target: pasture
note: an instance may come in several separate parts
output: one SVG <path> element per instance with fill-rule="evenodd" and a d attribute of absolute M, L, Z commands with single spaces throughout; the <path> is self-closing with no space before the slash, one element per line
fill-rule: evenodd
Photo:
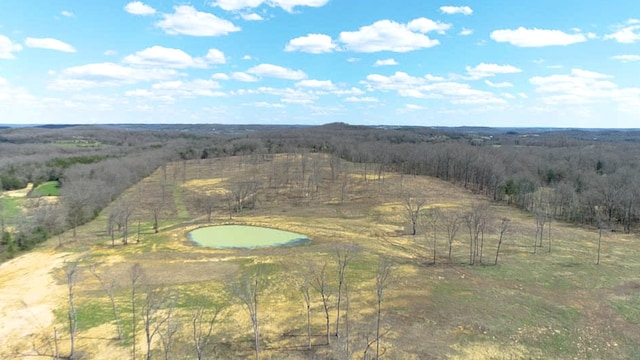
<path fill-rule="evenodd" d="M 132 305 L 144 309 L 151 293 L 164 295 L 156 317 L 171 311 L 176 329 L 170 359 L 194 359 L 193 321 L 196 308 L 220 311 L 205 349 L 206 358 L 254 358 L 252 324 L 245 306 L 234 293 L 246 276 L 259 276 L 260 357 L 265 359 L 358 358 L 374 355 L 376 312 L 376 274 L 381 258 L 392 263 L 391 280 L 385 288 L 381 304 L 381 359 L 474 359 L 587 358 L 628 359 L 640 355 L 640 253 L 637 235 L 614 232 L 603 233 L 600 265 L 596 265 L 598 230 L 551 222 L 551 249 L 546 231 L 542 245 L 535 248 L 536 222 L 533 216 L 502 204 L 496 204 L 452 184 L 432 178 L 397 174 L 316 154 L 286 154 L 260 158 L 245 156 L 170 163 L 128 190 L 93 221 L 78 228 L 76 238 L 65 232 L 63 246 L 52 240 L 34 252 L 0 265 L 0 293 L 21 293 L 29 283 L 38 283 L 49 296 L 40 296 L 32 290 L 26 302 L 17 295 L 0 297 L 0 314 L 4 318 L 0 333 L 10 328 L 9 345 L 0 351 L 2 358 L 21 358 L 52 353 L 54 339 L 63 355 L 69 349 L 67 279 L 64 271 L 76 260 L 79 266 L 73 289 L 78 325 L 76 352 L 89 359 L 130 358 L 135 338 L 137 359 L 146 353 L 143 318 L 133 322 Z M 197 227 L 220 224 L 263 226 L 306 235 L 313 241 L 298 246 L 254 249 L 215 249 L 193 246 L 186 234 Z M 476 204 L 488 204 L 488 219 L 482 235 L 482 261 L 470 266 L 470 234 L 463 220 L 453 242 L 449 259 L 445 214 L 466 214 Z M 300 290 L 306 276 L 317 276 L 325 265 L 332 344 L 326 345 L 324 308 L 320 293 L 311 288 L 311 351 L 307 345 L 306 304 Z M 354 250 L 345 271 L 349 300 L 342 299 L 339 337 L 335 337 L 339 283 L 337 253 L 348 245 Z M 127 203 L 135 207 L 128 226 L 128 245 L 121 245 L 122 232 L 108 233 L 109 216 Z M 405 202 L 410 198 L 424 200 L 417 234 L 412 236 Z M 251 206 L 238 207 L 239 184 L 249 181 L 259 184 Z M 110 300 L 94 273 L 113 286 L 114 304 L 119 314 L 123 337 L 119 340 Z M 510 221 L 503 238 L 498 265 L 494 265 L 502 218 Z M 202 194 L 209 194 L 213 203 L 211 222 L 200 204 Z M 153 358 L 164 357 L 160 334 L 152 341 Z M 162 204 L 156 232 L 151 218 L 155 205 Z M 138 283 L 132 283 L 132 267 L 143 269 Z M 138 286 L 137 298 L 132 301 L 132 289 Z M 162 323 L 157 333 L 167 330 Z M 436 208 L 442 215 L 433 217 Z"/>

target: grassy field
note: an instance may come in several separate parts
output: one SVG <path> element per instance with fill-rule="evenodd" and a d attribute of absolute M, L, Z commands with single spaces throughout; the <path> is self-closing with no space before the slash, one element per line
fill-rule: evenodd
<path fill-rule="evenodd" d="M 441 180 L 388 173 L 379 178 L 360 165 L 342 162 L 340 175 L 332 180 L 326 156 L 309 155 L 306 172 L 302 171 L 300 154 L 261 159 L 241 157 L 169 164 L 166 179 L 160 170 L 122 195 L 139 204 L 140 234 L 136 225 L 130 225 L 130 245 L 111 247 L 111 238 L 105 231 L 108 208 L 93 222 L 79 228 L 75 240 L 65 233 L 66 244 L 55 252 L 68 252 L 80 260 L 76 289 L 79 329 L 78 350 L 88 358 L 99 359 L 130 352 L 132 331 L 130 268 L 138 263 L 144 272 L 136 305 L 144 308 L 145 291 L 160 291 L 169 299 L 161 308 L 165 313 L 171 307 L 178 327 L 171 359 L 194 359 L 191 321 L 195 307 L 222 308 L 206 352 L 219 358 L 252 358 L 252 333 L 248 313 L 233 292 L 243 274 L 259 272 L 263 289 L 259 292 L 262 359 L 346 358 L 344 297 L 339 340 L 332 335 L 332 345 L 324 345 L 324 314 L 319 294 L 311 290 L 312 351 L 306 350 L 306 313 L 300 283 L 309 271 L 316 275 L 324 263 L 331 295 L 330 321 L 335 328 L 338 278 L 336 250 L 349 243 L 358 249 L 345 271 L 349 292 L 349 358 L 360 359 L 375 333 L 376 305 L 376 270 L 381 257 L 393 262 L 392 278 L 383 295 L 381 349 L 387 359 L 627 359 L 640 357 L 640 252 L 637 235 L 612 232 L 603 235 L 601 265 L 596 265 L 598 231 L 555 222 L 551 224 L 552 245 L 550 253 L 546 243 L 534 253 L 535 220 L 531 215 L 500 204 L 490 204 L 490 219 L 484 234 L 483 264 L 469 266 L 469 232 L 463 224 L 453 242 L 452 260 L 448 259 L 444 221 L 436 222 L 437 254 L 433 264 L 433 228 L 420 229 L 416 236 L 409 235 L 403 199 L 406 193 L 425 200 L 424 215 L 434 208 L 463 212 L 486 200 Z M 190 245 L 186 233 L 207 223 L 205 213 L 195 207 L 197 194 L 219 194 L 212 223 L 266 226 L 307 235 L 313 242 L 295 247 L 252 249 L 208 249 Z M 255 208 L 229 215 L 227 196 L 238 182 L 257 178 L 262 185 Z M 126 339 L 113 341 L 116 331 L 110 303 L 95 277 L 88 271 L 92 266 L 104 279 L 113 280 L 116 300 Z M 153 232 L 148 205 L 164 194 L 166 203 L 157 234 Z M 66 298 L 62 289 L 53 323 L 41 331 L 49 333 L 52 326 L 65 330 Z M 498 227 L 503 217 L 510 220 L 497 266 L 493 265 L 498 237 Z M 59 268 L 53 272 L 58 288 L 65 289 L 64 270 Z M 142 359 L 144 330 L 138 323 L 138 356 Z M 157 336 L 153 356 L 160 358 L 163 349 Z"/>
<path fill-rule="evenodd" d="M 41 184 L 31 191 L 30 195 L 31 197 L 50 196 L 59 196 L 59 185 L 60 185 L 58 181 L 49 181 Z"/>

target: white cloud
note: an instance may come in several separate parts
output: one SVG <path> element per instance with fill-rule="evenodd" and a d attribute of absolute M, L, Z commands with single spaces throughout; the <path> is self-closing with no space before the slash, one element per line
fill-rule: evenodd
<path fill-rule="evenodd" d="M 520 26 L 518 29 L 514 30 L 506 29 L 493 31 L 490 35 L 491 39 L 497 42 L 506 42 L 519 47 L 533 47 L 556 46 L 564 46 L 587 41 L 586 37 L 582 34 L 578 33 L 574 34 L 568 34 L 559 30 L 551 30 L 532 28 L 534 29 L 528 29 Z"/>
<path fill-rule="evenodd" d="M 317 95 L 311 92 L 301 89 L 294 89 L 290 88 L 280 89 L 268 87 L 262 87 L 250 92 L 251 93 L 267 94 L 281 97 L 280 98 L 280 101 L 285 103 L 308 104 L 313 103 L 318 97 Z"/>
<path fill-rule="evenodd" d="M 0 35 L 0 59 L 14 59 L 15 57 L 13 53 L 17 52 L 22 50 L 22 45 L 13 43 L 7 36 Z"/>
<path fill-rule="evenodd" d="M 360 97 L 353 96 L 345 98 L 345 101 L 350 102 L 359 102 L 372 103 L 379 102 L 379 99 L 378 99 L 374 97 Z"/>
<path fill-rule="evenodd" d="M 264 20 L 264 18 L 258 14 L 256 13 L 245 13 L 241 14 L 241 16 L 244 20 L 249 21 L 260 21 Z"/>
<path fill-rule="evenodd" d="M 459 35 L 463 36 L 467 36 L 473 34 L 473 30 L 465 28 L 464 28 L 460 31 Z"/>
<path fill-rule="evenodd" d="M 247 104 L 243 104 L 246 105 L 262 108 L 282 108 L 287 107 L 283 104 L 279 103 L 272 103 L 266 102 L 262 101 L 264 102 L 258 102 Z"/>
<path fill-rule="evenodd" d="M 215 90 L 221 87 L 216 81 L 198 79 L 191 81 L 166 81 L 153 84 L 150 89 L 137 89 L 124 92 L 126 96 L 131 97 L 144 98 L 156 101 L 171 103 L 175 102 L 176 98 L 215 97 L 220 97 L 227 96 L 227 93 Z"/>
<path fill-rule="evenodd" d="M 310 80 L 304 80 L 300 81 L 295 84 L 296 87 L 301 87 L 317 89 L 324 90 L 333 90 L 335 87 L 331 81 L 329 80 L 316 80 L 312 79 Z"/>
<path fill-rule="evenodd" d="M 624 63 L 640 61 L 640 55 L 617 55 L 610 58 L 612 59 L 620 61 Z"/>
<path fill-rule="evenodd" d="M 257 82 L 258 80 L 256 77 L 246 73 L 242 72 L 233 72 L 230 76 L 231 79 L 243 82 Z"/>
<path fill-rule="evenodd" d="M 247 70 L 248 73 L 258 76 L 263 77 L 269 77 L 285 79 L 292 80 L 301 80 L 306 78 L 307 76 L 303 71 L 299 70 L 294 70 L 275 65 L 269 64 L 261 64 Z"/>
<path fill-rule="evenodd" d="M 420 110 L 424 110 L 427 108 L 425 107 L 420 105 L 412 104 L 406 104 L 404 108 L 406 110 L 413 111 Z"/>
<path fill-rule="evenodd" d="M 513 87 L 513 84 L 509 82 L 506 82 L 494 83 L 488 80 L 485 80 L 485 84 L 486 84 L 491 87 L 496 88 L 502 88 L 509 87 Z"/>
<path fill-rule="evenodd" d="M 432 31 L 445 32 L 451 25 L 435 22 L 425 18 L 420 18 L 411 21 L 407 24 L 403 24 L 388 20 L 377 21 L 371 25 L 361 27 L 358 31 L 340 33 L 340 42 L 344 43 L 346 49 L 352 51 L 369 53 L 382 51 L 407 52 L 425 48 L 429 48 L 438 45 L 440 41 L 431 39 L 424 33 Z"/>
<path fill-rule="evenodd" d="M 127 4 L 124 8 L 125 11 L 131 14 L 136 15 L 140 15 L 144 16 L 148 15 L 152 15 L 156 13 L 156 11 L 154 8 L 139 1 L 134 1 L 136 2 L 131 2 Z"/>
<path fill-rule="evenodd" d="M 537 86 L 536 91 L 543 95 L 541 100 L 550 105 L 582 105 L 595 102 L 607 102 L 612 101 L 616 102 L 621 106 L 628 106 L 631 104 L 640 105 L 640 88 L 619 88 L 618 85 L 611 81 L 610 76 L 595 72 L 578 69 L 572 69 L 571 73 L 566 75 L 553 75 L 544 77 L 538 76 L 530 78 L 530 83 Z"/>
<path fill-rule="evenodd" d="M 38 48 L 58 51 L 71 53 L 75 53 L 76 49 L 72 46 L 66 43 L 56 39 L 50 38 L 34 38 L 28 37 L 25 41 L 25 46 L 32 48 Z"/>
<path fill-rule="evenodd" d="M 295 51 L 299 51 L 309 53 L 317 54 L 324 53 L 328 53 L 333 51 L 338 47 L 333 42 L 330 36 L 322 34 L 309 34 L 305 36 L 292 39 L 285 47 L 285 51 L 290 52 Z"/>
<path fill-rule="evenodd" d="M 111 49 L 107 50 L 104 53 L 105 56 L 114 56 L 118 54 L 119 53 L 115 50 Z"/>
<path fill-rule="evenodd" d="M 146 68 L 134 68 L 112 63 L 96 63 L 72 67 L 63 70 L 61 74 L 48 88 L 59 90 L 79 90 L 101 86 L 117 86 L 142 82 L 164 80 L 176 77 L 179 74 L 174 70 L 168 69 Z"/>
<path fill-rule="evenodd" d="M 216 73 L 212 75 L 211 78 L 218 80 L 230 80 L 230 78 L 227 74 L 223 73 Z"/>
<path fill-rule="evenodd" d="M 469 6 L 441 6 L 440 9 L 441 12 L 447 14 L 451 15 L 455 14 L 470 15 L 474 12 L 473 11 Z"/>
<path fill-rule="evenodd" d="M 66 11 L 61 11 L 61 13 L 60 14 L 66 17 L 73 17 L 75 16 L 74 13 L 64 10 Z"/>
<path fill-rule="evenodd" d="M 617 31 L 611 34 L 606 35 L 604 39 L 612 39 L 620 43 L 633 43 L 640 40 L 640 22 L 636 19 L 629 19 L 625 24 L 616 26 Z"/>
<path fill-rule="evenodd" d="M 264 3 L 272 7 L 279 7 L 288 12 L 293 12 L 294 8 L 298 6 L 317 7 L 322 7 L 330 0 L 217 0 L 211 5 L 216 6 L 228 11 L 233 11 L 251 8 L 255 8 L 260 6 Z"/>
<path fill-rule="evenodd" d="M 473 79 L 477 79 L 485 77 L 489 77 L 494 76 L 498 74 L 505 74 L 518 73 L 522 71 L 522 70 L 518 68 L 511 65 L 503 65 L 493 64 L 481 63 L 474 67 L 467 66 L 466 70 Z"/>
<path fill-rule="evenodd" d="M 163 19 L 155 24 L 168 34 L 173 35 L 180 34 L 194 36 L 216 36 L 225 35 L 232 32 L 240 31 L 240 28 L 236 26 L 228 20 L 222 19 L 210 13 L 197 11 L 194 7 L 187 5 L 174 6 L 174 14 L 163 14 Z"/>
<path fill-rule="evenodd" d="M 226 58 L 223 52 L 217 49 L 209 49 L 207 55 L 206 53 L 205 60 L 210 64 L 225 64 L 226 62 Z"/>
<path fill-rule="evenodd" d="M 242 60 L 252 60 L 252 57 L 249 55 L 244 55 L 242 58 Z"/>
<path fill-rule="evenodd" d="M 391 66 L 398 65 L 398 63 L 395 59 L 391 58 L 387 59 L 381 60 L 377 60 L 374 64 L 375 67 L 384 66 Z"/>
<path fill-rule="evenodd" d="M 123 60 L 123 63 L 138 66 L 185 68 L 193 67 L 198 68 L 203 68 L 207 67 L 207 61 L 200 58 L 194 58 L 180 49 L 168 48 L 160 46 L 155 46 L 139 51 L 134 54 L 126 56 Z"/>

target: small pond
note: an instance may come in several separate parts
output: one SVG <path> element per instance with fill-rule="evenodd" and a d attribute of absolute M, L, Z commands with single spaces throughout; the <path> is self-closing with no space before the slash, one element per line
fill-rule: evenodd
<path fill-rule="evenodd" d="M 286 231 L 256 226 L 236 225 L 219 225 L 199 228 L 189 232 L 188 236 L 191 241 L 200 246 L 222 249 L 227 248 L 256 248 L 280 246 L 288 246 L 306 243 L 311 240 L 303 235 Z"/>

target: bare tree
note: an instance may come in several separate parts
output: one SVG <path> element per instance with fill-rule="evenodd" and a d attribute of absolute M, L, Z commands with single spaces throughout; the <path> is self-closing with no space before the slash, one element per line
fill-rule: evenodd
<path fill-rule="evenodd" d="M 192 319 L 193 339 L 198 360 L 202 360 L 204 357 L 204 350 L 211 340 L 211 336 L 214 325 L 220 313 L 220 307 L 213 308 L 213 314 L 203 306 L 199 306 L 192 312 Z"/>
<path fill-rule="evenodd" d="M 499 254 L 503 240 L 504 233 L 508 230 L 508 228 L 510 220 L 506 218 L 503 218 L 500 227 L 499 241 L 497 247 L 495 260 L 494 265 L 498 265 L 498 260 Z"/>
<path fill-rule="evenodd" d="M 164 324 L 164 328 L 159 331 L 160 339 L 162 344 L 164 357 L 165 360 L 169 360 L 171 359 L 170 355 L 173 344 L 173 339 L 175 334 L 179 331 L 181 326 L 180 322 L 176 319 L 173 313 L 173 306 L 169 308 L 169 312 L 167 315 L 167 320 Z"/>
<path fill-rule="evenodd" d="M 255 359 L 259 360 L 260 352 L 260 340 L 258 302 L 260 292 L 262 287 L 261 271 L 259 267 L 255 274 L 243 274 L 235 285 L 233 289 L 234 294 L 240 299 L 247 310 L 249 314 L 252 326 L 254 337 L 254 343 Z"/>
<path fill-rule="evenodd" d="M 96 278 L 99 282 L 101 287 L 107 294 L 110 300 L 111 305 L 114 318 L 116 323 L 117 333 L 117 339 L 120 340 L 123 338 L 123 332 L 122 327 L 120 322 L 120 318 L 117 309 L 115 300 L 116 282 L 112 277 L 107 283 L 97 272 L 95 265 L 90 268 L 91 272 Z"/>
<path fill-rule="evenodd" d="M 211 218 L 214 208 L 215 210 L 216 197 L 212 194 L 199 194 L 195 196 L 195 201 L 196 205 L 200 210 L 204 212 L 207 217 L 207 222 L 211 223 Z"/>
<path fill-rule="evenodd" d="M 338 288 L 337 297 L 336 312 L 337 310 L 336 319 L 336 329 L 335 333 L 336 337 L 340 338 L 340 319 L 341 311 L 342 289 L 346 284 L 345 274 L 348 264 L 354 255 L 356 248 L 355 244 L 350 243 L 348 244 L 344 244 L 336 248 L 336 257 L 338 268 Z"/>
<path fill-rule="evenodd" d="M 329 311 L 330 289 L 327 280 L 326 271 L 327 263 L 325 262 L 321 268 L 314 267 L 312 271 L 314 275 L 313 282 L 313 286 L 316 291 L 320 294 L 325 315 L 326 327 L 326 341 L 327 345 L 330 345 L 330 320 Z"/>
<path fill-rule="evenodd" d="M 162 327 L 169 319 L 173 310 L 173 306 L 172 295 L 167 293 L 162 289 L 148 287 L 145 293 L 145 297 L 142 309 L 142 318 L 144 326 L 146 345 L 146 359 L 151 360 L 152 352 L 151 346 L 154 338 L 158 333 Z M 166 306 L 169 309 L 164 312 L 162 308 Z"/>
<path fill-rule="evenodd" d="M 416 235 L 417 231 L 418 222 L 420 214 L 420 210 L 421 210 L 425 203 L 425 199 L 417 199 L 413 197 L 407 192 L 404 197 L 404 205 L 406 212 L 407 219 L 411 222 L 412 231 L 411 235 Z"/>
<path fill-rule="evenodd" d="M 440 217 L 440 211 L 436 208 L 434 208 L 429 210 L 428 213 L 424 215 L 426 225 L 425 228 L 425 239 L 428 240 L 429 236 L 429 232 L 426 231 L 426 228 L 430 228 L 431 232 L 432 242 L 432 254 L 433 258 L 432 261 L 434 265 L 436 263 L 437 247 L 437 224 Z"/>
<path fill-rule="evenodd" d="M 376 298 L 377 302 L 376 325 L 376 359 L 379 359 L 380 355 L 380 340 L 381 336 L 380 331 L 381 326 L 382 310 L 382 305 L 384 293 L 385 290 L 388 286 L 391 278 L 390 277 L 392 270 L 392 265 L 390 261 L 384 257 L 379 260 L 378 269 L 376 275 Z"/>
<path fill-rule="evenodd" d="M 77 260 L 72 263 L 68 264 L 65 271 L 67 280 L 68 292 L 68 302 L 69 306 L 68 313 L 68 322 L 70 338 L 70 346 L 69 359 L 75 359 L 75 343 L 78 323 L 76 306 L 75 305 L 75 297 L 74 288 L 76 280 L 77 270 L 77 266 L 78 262 Z"/>
<path fill-rule="evenodd" d="M 143 270 L 140 264 L 136 263 L 132 265 L 129 271 L 129 275 L 131 286 L 131 297 L 130 297 L 132 313 L 132 353 L 131 351 L 132 360 L 136 360 L 136 348 L 137 326 L 137 316 L 136 297 L 139 284 L 142 279 L 144 275 Z"/>
<path fill-rule="evenodd" d="M 460 214 L 458 212 L 450 211 L 444 214 L 443 218 L 445 227 L 447 232 L 448 246 L 448 257 L 450 263 L 451 261 L 453 242 L 457 232 L 460 228 L 461 222 Z"/>
<path fill-rule="evenodd" d="M 477 203 L 472 205 L 471 210 L 466 213 L 464 219 L 469 232 L 470 246 L 470 256 L 469 265 L 474 265 L 479 262 L 481 262 L 480 253 L 480 236 L 483 232 L 487 220 L 489 209 L 488 205 L 484 203 Z"/>
<path fill-rule="evenodd" d="M 307 322 L 307 347 L 310 351 L 312 346 L 311 339 L 311 316 L 310 318 L 311 310 L 311 299 L 310 295 L 311 279 L 311 275 L 308 271 L 302 274 L 301 281 L 299 287 L 300 290 L 303 295 L 305 303 L 306 314 Z"/>
<path fill-rule="evenodd" d="M 247 208 L 254 208 L 257 200 L 257 196 L 259 188 L 259 181 L 242 181 L 235 184 L 231 190 L 232 197 L 235 202 L 235 211 L 240 212 Z"/>

